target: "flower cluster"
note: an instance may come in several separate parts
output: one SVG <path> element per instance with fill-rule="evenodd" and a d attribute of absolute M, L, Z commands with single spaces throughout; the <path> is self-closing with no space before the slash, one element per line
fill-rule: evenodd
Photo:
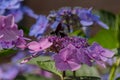
<path fill-rule="evenodd" d="M 24 60 L 22 63 L 24 63 L 28 61 L 39 52 L 41 51 L 45 51 L 45 53 L 47 49 L 48 52 L 52 52 L 51 51 L 55 53 L 52 58 L 53 58 L 54 62 L 55 60 L 55 64 L 57 68 L 57 69 L 62 71 L 69 70 L 73 71 L 79 69 L 82 64 L 86 64 L 90 66 L 92 66 L 95 61 L 96 63 L 101 65 L 101 66 L 105 67 L 105 64 L 104 63 L 115 54 L 111 51 L 104 48 L 97 43 L 93 43 L 92 45 L 89 45 L 86 39 L 79 37 L 70 37 L 66 36 L 66 37 L 48 36 L 50 37 L 42 38 L 37 42 L 33 41 L 33 42 L 28 43 L 28 47 L 32 53 L 35 53 L 29 58 Z"/>
<path fill-rule="evenodd" d="M 93 25 L 95 23 L 96 23 L 102 26 L 103 28 L 108 29 L 108 26 L 101 21 L 100 22 L 100 17 L 99 16 L 92 13 L 92 8 L 88 9 L 84 8 L 76 7 L 72 9 L 69 7 L 64 7 L 62 8 L 57 11 L 53 11 L 48 15 L 48 19 L 54 24 L 52 26 L 53 28 L 58 26 L 54 23 L 58 22 L 61 23 L 65 25 L 74 26 L 80 26 L 80 25 L 84 27 L 87 27 Z"/>
<path fill-rule="evenodd" d="M 0 16 L 0 48 L 2 49 L 6 49 L 15 47 L 15 46 L 23 48 L 21 47 L 25 47 L 24 46 L 26 43 L 25 38 L 23 36 L 23 31 L 22 30 L 18 30 L 18 28 L 16 24 L 14 22 L 14 17 L 11 15 L 7 15 L 9 16 Z"/>
<path fill-rule="evenodd" d="M 86 34 L 87 35 L 86 31 L 88 27 L 94 25 L 92 24 L 97 24 L 106 29 L 110 28 L 109 27 L 101 21 L 99 16 L 92 13 L 92 8 L 88 9 L 84 8 L 76 7 L 72 9 L 69 7 L 65 7 L 61 8 L 57 11 L 51 11 L 49 15 L 46 17 L 41 15 L 41 17 L 40 15 L 35 25 L 33 25 L 30 31 L 30 36 L 34 36 L 38 38 L 39 38 L 43 35 L 45 30 L 48 28 L 50 29 L 51 28 L 54 32 L 59 25 L 60 23 L 63 29 L 64 27 L 64 32 L 69 33 L 73 31 L 73 29 L 82 29 Z M 38 32 L 35 32 L 36 31 Z"/>

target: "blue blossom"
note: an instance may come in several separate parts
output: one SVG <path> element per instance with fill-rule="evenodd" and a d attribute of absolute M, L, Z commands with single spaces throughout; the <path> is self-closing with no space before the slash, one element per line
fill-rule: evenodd
<path fill-rule="evenodd" d="M 36 15 L 32 9 L 26 6 L 23 6 L 23 12 L 29 16 L 35 19 L 37 19 L 39 16 L 37 14 Z"/>
<path fill-rule="evenodd" d="M 75 13 L 79 16 L 80 20 L 80 24 L 81 22 L 82 26 L 86 26 L 84 27 L 89 26 L 90 26 L 94 24 L 95 23 L 99 24 L 100 26 L 106 29 L 110 29 L 109 28 L 106 24 L 101 21 L 100 22 L 100 17 L 99 16 L 92 13 L 92 8 L 88 9 L 83 8 L 79 8 L 79 10 L 77 7 L 77 13 Z"/>
<path fill-rule="evenodd" d="M 24 0 L 0 0 L 0 15 L 6 15 L 4 16 L 11 14 L 15 17 L 15 22 L 20 22 L 18 21 L 22 20 L 23 16 L 23 12 L 21 6 L 21 2 Z"/>
<path fill-rule="evenodd" d="M 67 28 L 70 29 L 72 29 L 67 31 L 72 32 L 74 28 L 71 28 L 75 26 L 78 27 L 88 27 L 83 29 L 85 30 L 82 30 L 86 33 L 85 34 L 89 36 L 88 29 L 87 29 L 89 26 L 93 26 L 92 25 L 97 23 L 97 24 L 106 29 L 109 29 L 109 27 L 104 23 L 100 20 L 100 16 L 93 14 L 92 9 L 93 8 L 86 9 L 88 8 L 84 8 L 76 7 L 72 9 L 69 7 L 65 7 L 61 8 L 57 11 L 50 11 L 52 12 L 48 15 L 48 19 L 51 24 L 51 28 L 54 30 L 56 29 L 59 23 L 62 24 L 61 26 L 67 29 Z M 66 31 L 65 29 L 64 31 Z"/>
<path fill-rule="evenodd" d="M 18 9 L 20 7 L 21 3 L 20 2 L 24 0 L 0 0 L 0 9 Z"/>
<path fill-rule="evenodd" d="M 44 33 L 48 25 L 48 20 L 46 16 L 40 15 L 36 21 L 38 21 L 31 27 L 29 35 L 32 36 L 34 36 L 38 38 L 42 36 Z"/>

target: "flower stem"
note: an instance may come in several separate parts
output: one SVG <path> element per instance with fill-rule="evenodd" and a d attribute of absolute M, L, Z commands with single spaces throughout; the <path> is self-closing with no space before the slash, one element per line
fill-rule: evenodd
<path fill-rule="evenodd" d="M 62 73 L 63 78 L 66 77 L 66 71 L 63 71 L 63 75 Z"/>
<path fill-rule="evenodd" d="M 76 77 L 76 71 L 73 71 L 73 77 Z"/>
<path fill-rule="evenodd" d="M 119 66 L 120 62 L 120 21 L 119 23 L 120 19 L 120 16 L 118 14 L 116 17 L 116 26 L 115 24 L 117 34 L 118 42 L 118 49 L 117 47 L 118 54 L 117 52 L 118 56 L 115 63 L 113 65 L 110 72 L 109 80 L 114 80 L 117 68 Z"/>
<path fill-rule="evenodd" d="M 119 66 L 120 60 L 120 58 L 117 58 L 116 62 L 114 63 L 111 69 L 110 73 L 109 80 L 114 80 L 116 71 L 118 66 Z"/>

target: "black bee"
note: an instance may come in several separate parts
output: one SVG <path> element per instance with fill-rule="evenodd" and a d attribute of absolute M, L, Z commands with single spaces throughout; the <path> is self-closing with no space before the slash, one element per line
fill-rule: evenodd
<path fill-rule="evenodd" d="M 65 34 L 64 30 L 64 26 L 63 28 L 61 23 L 59 23 L 56 29 L 56 30 L 51 32 L 51 35 L 55 35 L 57 36 L 64 37 L 68 35 L 66 34 Z"/>

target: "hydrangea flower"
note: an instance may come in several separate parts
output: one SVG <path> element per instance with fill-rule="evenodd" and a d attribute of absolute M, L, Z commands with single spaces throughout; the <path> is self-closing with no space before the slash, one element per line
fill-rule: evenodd
<path fill-rule="evenodd" d="M 40 38 L 44 33 L 44 32 L 46 29 L 48 25 L 48 21 L 46 16 L 40 15 L 37 20 L 36 24 L 35 24 L 31 27 L 29 35 L 32 36 L 36 36 L 34 37 Z"/>
<path fill-rule="evenodd" d="M 21 61 L 21 64 L 25 63 L 29 61 L 33 58 L 39 55 L 38 52 L 42 51 L 43 51 L 48 48 L 54 43 L 50 42 L 48 38 L 43 38 L 41 39 L 37 42 L 38 41 L 33 41 L 27 44 L 27 46 L 31 53 L 34 53 L 32 55 L 28 57 Z M 43 52 L 41 52 L 41 53 L 42 53 Z"/>
<path fill-rule="evenodd" d="M 75 8 L 73 9 L 77 9 L 76 12 L 76 13 L 80 19 L 80 24 L 81 22 L 82 26 L 86 26 L 85 27 L 93 25 L 93 23 L 97 23 L 98 24 L 102 27 L 106 29 L 110 28 L 106 25 L 106 24 L 101 21 L 100 22 L 100 17 L 92 13 L 92 8 L 88 9 L 83 8 L 79 9 L 81 8 Z"/>
<path fill-rule="evenodd" d="M 73 26 L 80 27 L 87 27 L 91 26 L 96 23 L 102 27 L 106 29 L 110 29 L 109 28 L 106 24 L 101 21 L 99 16 L 92 13 L 92 8 L 88 9 L 84 8 L 76 7 L 72 9 L 69 7 L 65 7 L 61 8 L 57 11 L 50 11 L 52 12 L 48 15 L 48 19 L 51 24 L 52 24 L 51 27 L 54 31 L 54 28 L 56 28 L 60 22 L 62 25 L 62 27 L 66 28 L 67 27 L 69 29 L 69 28 L 72 29 L 71 27 L 75 27 Z M 73 30 L 71 30 L 67 30 L 70 32 Z"/>
<path fill-rule="evenodd" d="M 43 38 L 38 41 L 40 42 L 33 41 L 29 43 L 27 44 L 29 45 L 27 45 L 30 50 L 30 52 L 35 53 L 39 52 L 40 51 L 44 50 L 50 47 L 52 44 L 47 38 Z"/>
<path fill-rule="evenodd" d="M 79 69 L 80 67 L 79 61 L 77 59 L 77 55 L 74 53 L 77 53 L 77 51 L 75 47 L 73 45 L 69 44 L 68 46 L 60 50 L 58 54 L 54 55 L 54 59 L 56 64 L 55 64 L 58 70 L 65 71 L 65 70 L 69 70 L 73 71 Z"/>
<path fill-rule="evenodd" d="M 15 9 L 19 8 L 21 3 L 20 2 L 24 0 L 0 0 L 0 9 Z"/>
<path fill-rule="evenodd" d="M 104 48 L 97 43 L 93 43 L 88 49 L 89 49 L 89 54 L 90 52 L 89 56 L 99 64 L 104 67 L 105 67 L 104 62 L 108 60 L 110 57 L 111 59 L 114 54 L 113 52 L 109 50 Z"/>
<path fill-rule="evenodd" d="M 0 16 L 0 45 L 1 47 L 6 49 L 15 47 L 16 46 L 21 47 L 25 47 L 22 45 L 26 44 L 25 38 L 23 36 L 23 31 L 22 30 L 18 30 L 17 26 L 14 22 L 14 17 L 11 15 L 7 15 L 9 16 Z"/>
<path fill-rule="evenodd" d="M 77 65 L 70 69 L 71 68 L 66 66 L 73 66 L 71 63 L 71 65 L 67 63 L 67 64 L 64 63 L 64 61 L 67 62 L 71 61 L 72 59 L 74 64 L 75 62 L 76 64 L 79 63 L 79 65 L 84 64 L 88 64 L 86 65 L 92 66 L 92 65 L 95 61 L 96 63 L 101 65 L 101 66 L 105 67 L 105 63 L 110 57 L 111 59 L 114 54 L 113 52 L 107 49 L 103 48 L 98 44 L 96 43 L 91 44 L 93 45 L 89 45 L 85 39 L 76 37 L 65 37 L 61 38 L 59 37 L 55 38 L 56 37 L 52 38 L 53 42 L 53 46 L 51 47 L 54 47 L 56 52 L 59 52 L 56 54 L 57 55 L 53 57 L 55 61 L 56 67 L 60 70 L 74 70 L 78 69 L 75 67 L 79 66 Z M 72 47 L 68 49 L 69 45 L 70 43 Z M 73 50 L 74 49 L 75 52 L 72 52 Z M 74 62 L 74 58 L 76 61 Z M 70 55 L 71 54 L 73 55 Z"/>
<path fill-rule="evenodd" d="M 101 47 L 98 43 L 94 43 L 91 45 L 90 46 L 85 38 L 77 37 L 73 36 L 73 37 L 64 36 L 66 37 L 50 36 L 49 37 L 45 37 L 44 39 L 44 37 L 40 38 L 39 42 L 34 41 L 29 43 L 28 46 L 29 50 L 32 51 L 33 55 L 23 60 L 21 63 L 25 63 L 32 59 L 32 58 L 38 54 L 38 52 L 45 51 L 50 52 L 52 52 L 57 53 L 53 55 L 53 59 L 55 62 L 55 66 L 56 64 L 57 69 L 62 71 L 69 70 L 73 71 L 79 69 L 82 64 L 86 64 L 90 66 L 92 66 L 95 61 L 98 65 L 99 64 L 104 67 L 106 61 L 114 55 L 115 54 L 111 51 Z M 44 52 L 45 55 L 46 52 Z"/>

